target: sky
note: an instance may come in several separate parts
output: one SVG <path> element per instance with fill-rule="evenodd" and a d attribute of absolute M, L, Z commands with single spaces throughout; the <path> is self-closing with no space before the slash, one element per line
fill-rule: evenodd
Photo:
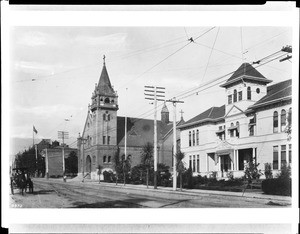
<path fill-rule="evenodd" d="M 119 116 L 139 117 L 153 119 L 154 115 L 153 106 L 150 102 L 144 99 L 144 85 L 166 87 L 166 100 L 175 97 L 186 97 L 177 95 L 199 87 L 198 95 L 194 92 L 189 92 L 186 98 L 180 99 L 185 102 L 177 105 L 177 121 L 180 117 L 181 109 L 185 121 L 213 106 L 222 106 L 225 102 L 225 90 L 217 85 L 203 91 L 200 87 L 235 70 L 244 62 L 253 62 L 279 51 L 284 45 L 292 45 L 292 29 L 288 27 L 148 27 L 111 27 L 77 26 L 15 26 L 10 28 L 10 45 L 9 49 L 10 57 L 10 110 L 11 122 L 10 133 L 12 138 L 32 138 L 32 126 L 34 125 L 38 132 L 36 139 L 57 139 L 57 131 L 68 131 L 70 138 L 65 142 L 76 148 L 76 139 L 83 129 L 88 108 L 95 85 L 99 80 L 103 64 L 103 55 L 106 55 L 106 65 L 111 82 L 119 97 Z M 292 74 L 292 63 L 288 61 L 282 62 L 277 59 L 267 64 L 257 68 L 266 78 L 273 80 L 272 84 L 291 78 Z M 169 102 L 170 119 L 172 120 L 173 107 Z M 158 103 L 158 114 L 159 118 L 162 103 Z M 20 150 L 19 146 L 12 149 L 14 153 Z M 27 141 L 23 148 L 33 143 Z M 220 81 L 224 81 L 230 77 L 226 76 Z M 195 42 L 188 41 L 192 37 Z"/>

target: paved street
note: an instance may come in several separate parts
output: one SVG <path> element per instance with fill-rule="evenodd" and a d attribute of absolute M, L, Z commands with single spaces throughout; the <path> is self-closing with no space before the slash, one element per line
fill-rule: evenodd
<path fill-rule="evenodd" d="M 43 178 L 35 178 L 34 181 L 35 190 L 33 195 L 28 193 L 23 196 L 17 192 L 15 195 L 11 195 L 11 207 L 22 208 L 207 208 L 211 207 L 220 208 L 224 207 L 249 208 L 261 208 L 284 207 L 290 207 L 290 202 L 289 198 L 279 197 L 274 199 L 266 196 L 257 197 L 245 196 L 241 194 L 229 193 L 219 193 L 215 191 L 199 191 L 185 190 L 182 192 L 178 191 L 174 192 L 168 188 L 158 188 L 158 191 L 151 188 L 147 189 L 145 186 L 119 185 L 103 183 L 99 184 L 97 182 L 87 181 L 85 183 L 70 180 L 65 183 L 60 179 L 51 179 L 47 180 Z"/>

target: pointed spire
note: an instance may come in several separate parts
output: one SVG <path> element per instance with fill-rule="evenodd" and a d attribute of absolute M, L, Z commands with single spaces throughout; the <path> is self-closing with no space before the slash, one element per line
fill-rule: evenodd
<path fill-rule="evenodd" d="M 161 111 L 161 113 L 169 113 L 169 111 L 166 105 L 166 102 L 164 102 L 164 105 Z"/>
<path fill-rule="evenodd" d="M 106 68 L 105 59 L 106 58 L 104 54 L 103 59 L 103 66 L 101 74 L 99 80 L 98 85 L 98 89 L 100 93 L 100 94 L 105 95 L 110 95 L 115 94 L 115 93 L 112 86 L 110 82 L 109 76 Z"/>

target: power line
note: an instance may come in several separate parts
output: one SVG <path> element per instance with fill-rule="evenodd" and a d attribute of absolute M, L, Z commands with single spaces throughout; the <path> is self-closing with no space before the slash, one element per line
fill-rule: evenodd
<path fill-rule="evenodd" d="M 266 64 L 282 57 L 286 55 L 281 55 L 273 59 L 262 64 L 260 64 L 254 68 L 254 67 L 250 69 L 256 69 L 256 68 Z M 227 74 L 215 79 L 212 81 L 210 82 L 214 82 L 219 80 L 220 79 L 227 77 L 229 75 L 234 73 L 236 71 L 232 71 L 234 72 L 231 72 Z M 207 85 L 208 85 L 208 83 L 204 85 L 203 85 L 200 87 L 195 88 L 192 90 L 185 93 L 188 94 L 190 92 L 192 92 L 198 89 L 202 88 Z M 190 96 L 194 95 L 196 93 L 191 93 L 193 94 L 190 94 L 180 98 L 180 100 L 181 100 Z M 213 85 L 208 87 L 202 90 L 201 90 L 197 92 L 203 91 L 216 85 L 216 84 Z M 223 79 L 221 82 L 220 80 L 217 84 L 224 82 Z"/>
<path fill-rule="evenodd" d="M 169 58 L 183 49 L 187 46 L 193 42 L 191 41 L 188 42 L 188 43 L 178 49 L 174 52 L 169 55 L 165 58 L 148 69 L 136 77 L 132 79 L 128 82 L 125 85 L 121 86 L 121 88 L 125 86 L 129 83 L 138 78 L 142 76 L 153 69 L 154 68 L 162 63 Z M 210 29 L 203 33 L 195 39 L 193 40 L 196 40 L 203 36 L 213 29 L 216 27 L 214 27 Z"/>
<path fill-rule="evenodd" d="M 209 57 L 207 63 L 204 74 L 200 83 L 204 80 L 207 70 L 210 60 L 213 50 L 214 47 L 219 33 L 220 27 L 219 27 L 214 41 L 213 44 Z"/>

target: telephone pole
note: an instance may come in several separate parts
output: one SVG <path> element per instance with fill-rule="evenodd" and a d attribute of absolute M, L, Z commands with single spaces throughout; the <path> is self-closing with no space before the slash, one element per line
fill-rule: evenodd
<path fill-rule="evenodd" d="M 157 189 L 157 166 L 158 162 L 157 157 L 157 101 L 164 101 L 166 100 L 160 98 L 165 98 L 165 89 L 164 87 L 150 86 L 144 86 L 145 88 L 145 99 L 154 101 L 154 189 Z"/>
<path fill-rule="evenodd" d="M 69 133 L 64 131 L 58 131 L 58 138 L 61 139 L 62 139 L 62 159 L 63 175 L 63 179 L 65 182 L 64 178 L 65 174 L 65 162 L 64 147 L 65 147 L 64 143 L 64 139 L 68 139 L 69 135 Z"/>
<path fill-rule="evenodd" d="M 173 190 L 176 191 L 177 183 L 177 167 L 176 169 L 177 163 L 176 156 L 177 152 L 177 148 L 176 129 L 176 104 L 179 103 L 185 103 L 182 101 L 176 100 L 175 96 L 173 99 L 165 101 L 168 102 L 172 102 L 173 104 Z"/>

